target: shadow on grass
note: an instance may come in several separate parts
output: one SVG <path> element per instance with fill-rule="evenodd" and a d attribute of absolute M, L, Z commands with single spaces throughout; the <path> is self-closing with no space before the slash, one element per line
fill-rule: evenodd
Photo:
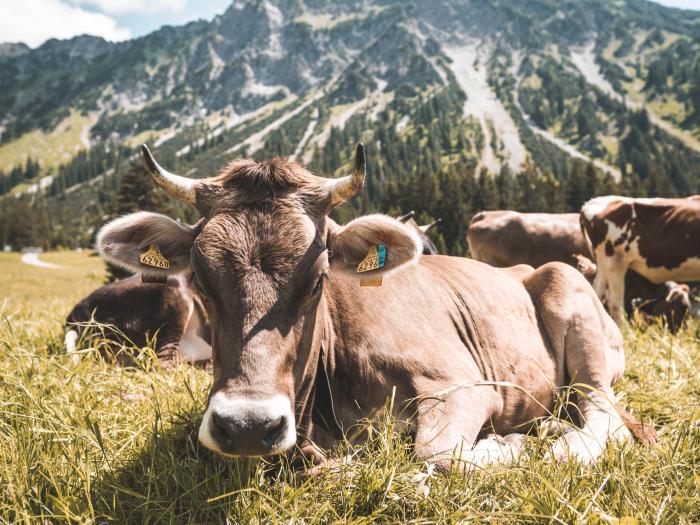
<path fill-rule="evenodd" d="M 96 480 L 91 491 L 91 502 L 96 519 L 125 523 L 170 523 L 205 522 L 209 523 L 248 522 L 253 515 L 263 519 L 267 511 L 264 498 L 259 498 L 259 488 L 263 485 L 277 482 L 270 477 L 285 477 L 285 469 L 273 468 L 269 463 L 252 460 L 225 460 L 208 451 L 197 442 L 197 435 L 200 413 L 178 414 L 166 427 L 158 416 L 145 446 L 132 457 L 117 465 L 113 465 Z"/>

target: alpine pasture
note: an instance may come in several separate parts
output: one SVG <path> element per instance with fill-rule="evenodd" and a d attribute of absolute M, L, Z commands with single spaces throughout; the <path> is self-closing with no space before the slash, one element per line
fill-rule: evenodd
<path fill-rule="evenodd" d="M 210 372 L 186 365 L 161 370 L 151 349 L 131 348 L 137 358 L 133 367 L 120 367 L 83 341 L 80 362 L 74 366 L 63 350 L 63 320 L 74 303 L 102 282 L 105 270 L 101 260 L 87 252 L 57 252 L 41 254 L 41 260 L 62 266 L 58 270 L 24 265 L 19 254 L 0 254 L 0 487 L 0 523 L 367 523 L 377 521 L 385 523 L 696 523 L 700 521 L 700 327 L 690 321 L 675 337 L 659 326 L 629 325 L 624 328 L 627 364 L 620 402 L 645 422 L 655 424 L 661 443 L 651 447 L 608 448 L 602 459 L 592 466 L 554 462 L 545 458 L 552 437 L 529 436 L 526 454 L 517 462 L 463 475 L 442 476 L 412 458 L 410 439 L 400 436 L 394 421 L 381 415 L 371 422 L 370 440 L 362 446 L 340 445 L 338 467 L 309 478 L 297 475 L 288 461 L 229 461 L 218 458 L 197 444 L 197 428 L 210 385 Z"/>

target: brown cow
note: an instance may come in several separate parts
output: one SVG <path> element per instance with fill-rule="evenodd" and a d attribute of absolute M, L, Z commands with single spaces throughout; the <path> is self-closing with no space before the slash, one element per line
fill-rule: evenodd
<path fill-rule="evenodd" d="M 599 297 L 605 301 L 612 316 L 618 323 L 622 321 L 625 292 L 625 276 L 629 268 L 654 283 L 661 283 L 671 280 L 684 282 L 700 280 L 700 197 L 692 197 L 685 199 L 667 199 L 663 198 L 639 199 L 615 196 L 593 198 L 583 205 L 581 212 L 581 225 L 597 267 L 594 288 Z"/>
<path fill-rule="evenodd" d="M 625 312 L 628 317 L 633 315 L 633 311 L 638 310 L 642 318 L 649 321 L 655 318 L 662 318 L 672 333 L 677 332 L 681 325 L 687 313 L 691 308 L 690 289 L 687 284 L 680 284 L 673 281 L 667 281 L 661 284 L 654 284 L 637 273 L 633 270 L 628 270 L 625 279 Z M 592 285 L 596 275 L 596 264 L 585 256 L 577 255 L 577 267 Z"/>
<path fill-rule="evenodd" d="M 508 210 L 480 211 L 471 220 L 467 235 L 467 240 L 472 258 L 499 267 L 508 267 L 520 264 L 526 264 L 536 268 L 550 262 L 557 261 L 576 266 L 575 255 L 588 255 L 588 250 L 580 229 L 578 214 L 522 213 Z"/>
<path fill-rule="evenodd" d="M 381 410 L 394 392 L 394 408 L 414 436 L 417 459 L 434 461 L 442 471 L 454 465 L 465 467 L 508 459 L 519 452 L 520 439 L 509 439 L 499 448 L 483 437 L 492 432 L 502 435 L 525 432 L 537 418 L 550 414 L 559 388 L 575 383 L 582 428 L 565 433 L 554 443 L 553 456 L 591 461 L 600 456 L 607 441 L 624 442 L 631 436 L 614 404 L 612 386 L 625 370 L 621 334 L 582 275 L 570 266 L 552 262 L 517 279 L 504 271 L 473 260 L 438 255 L 420 258 L 422 246 L 414 229 L 381 214 L 364 216 L 341 227 L 328 217 L 332 209 L 358 194 L 365 182 L 365 155 L 360 143 L 353 174 L 334 180 L 314 176 L 300 165 L 283 159 L 233 161 L 215 178 L 192 180 L 171 174 L 158 165 L 144 146 L 145 163 L 158 183 L 172 195 L 197 207 L 205 218 L 198 228 L 190 228 L 159 214 L 132 214 L 105 226 L 98 235 L 98 250 L 107 260 L 127 268 L 162 275 L 192 268 L 211 320 L 214 376 L 211 394 L 199 431 L 200 442 L 215 452 L 232 457 L 280 454 L 298 445 L 310 454 L 314 443 L 330 444 L 317 421 L 325 420 L 333 436 Z M 169 267 L 143 265 L 139 257 L 153 244 Z M 360 286 L 363 276 L 371 276 L 374 286 Z"/>
<path fill-rule="evenodd" d="M 186 276 L 169 276 L 167 284 L 143 283 L 140 274 L 128 278 L 101 286 L 79 302 L 67 316 L 65 342 L 67 353 L 75 355 L 77 341 L 91 326 L 92 321 L 113 327 L 105 334 L 108 340 L 121 344 L 143 347 L 155 336 L 156 350 L 161 360 L 175 359 L 192 362 L 203 361 L 211 358 L 211 348 L 208 319 L 197 291 L 192 289 Z"/>

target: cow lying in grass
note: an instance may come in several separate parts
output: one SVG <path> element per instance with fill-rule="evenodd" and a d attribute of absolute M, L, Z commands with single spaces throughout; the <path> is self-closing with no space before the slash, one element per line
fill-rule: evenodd
<path fill-rule="evenodd" d="M 196 362 L 210 359 L 209 324 L 206 313 L 196 290 L 192 289 L 186 276 L 171 276 L 163 284 L 143 282 L 140 274 L 128 278 L 101 286 L 79 302 L 72 310 L 66 319 L 65 345 L 67 353 L 76 356 L 76 345 L 79 339 L 99 331 L 101 336 L 112 347 L 129 346 L 144 347 L 155 341 L 157 355 L 163 364 L 173 360 Z"/>
<path fill-rule="evenodd" d="M 416 456 L 446 470 L 506 460 L 519 453 L 520 439 L 504 439 L 500 448 L 484 437 L 493 432 L 502 436 L 526 432 L 536 419 L 549 415 L 562 388 L 574 387 L 581 427 L 558 438 L 551 450 L 555 458 L 597 459 L 608 442 L 624 443 L 632 437 L 614 403 L 612 386 L 624 373 L 622 337 L 583 275 L 567 264 L 550 263 L 518 279 L 505 271 L 468 259 L 438 255 L 421 258 L 422 245 L 415 230 L 388 216 L 369 215 L 338 226 L 327 214 L 362 190 L 366 177 L 363 145 L 358 145 L 354 173 L 336 180 L 315 176 L 298 164 L 281 159 L 262 162 L 236 160 L 215 177 L 195 181 L 165 171 L 143 147 L 146 164 L 156 181 L 171 195 L 197 207 L 204 219 L 193 228 L 152 212 L 127 215 L 102 227 L 96 245 L 104 258 L 127 269 L 161 275 L 192 270 L 211 321 L 214 375 L 211 395 L 198 432 L 201 444 L 226 457 L 244 457 L 280 454 L 299 446 L 304 453 L 316 455 L 317 445 L 327 446 L 331 441 L 323 426 L 335 436 L 384 407 L 388 397 L 414 437 Z M 142 255 L 155 246 L 167 267 L 142 263 Z"/>

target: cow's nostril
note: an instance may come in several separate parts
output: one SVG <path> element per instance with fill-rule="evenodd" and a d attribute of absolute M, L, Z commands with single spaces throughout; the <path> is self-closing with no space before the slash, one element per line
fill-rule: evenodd
<path fill-rule="evenodd" d="M 212 415 L 212 424 L 214 433 L 222 437 L 231 439 L 233 436 L 233 429 L 230 421 L 225 417 L 218 414 L 214 412 Z"/>
<path fill-rule="evenodd" d="M 271 423 L 268 431 L 266 435 L 263 440 L 263 444 L 269 448 L 273 448 L 285 433 L 287 429 L 288 422 L 286 416 L 282 416 L 276 421 Z"/>

